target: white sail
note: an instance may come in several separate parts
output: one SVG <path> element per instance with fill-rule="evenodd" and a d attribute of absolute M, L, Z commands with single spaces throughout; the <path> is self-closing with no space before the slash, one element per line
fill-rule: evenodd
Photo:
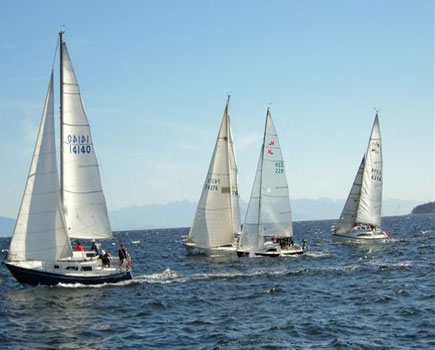
<path fill-rule="evenodd" d="M 235 165 L 235 157 L 231 161 L 232 147 L 230 128 L 230 123 L 228 112 L 229 98 L 228 98 L 218 136 L 205 182 L 192 226 L 189 233 L 188 240 L 204 248 L 215 247 L 232 244 L 234 238 L 234 234 L 240 231 L 240 219 L 238 197 L 238 193 L 232 196 L 232 189 L 237 189 L 237 183 L 233 183 L 237 175 L 237 169 Z"/>
<path fill-rule="evenodd" d="M 236 160 L 234 146 L 232 138 L 232 134 L 230 124 L 230 117 L 228 111 L 228 102 L 226 109 L 227 109 L 228 121 L 227 125 L 228 129 L 228 145 L 229 149 L 228 153 L 229 161 L 229 172 L 231 188 L 231 206 L 233 226 L 233 230 L 235 233 L 239 233 L 241 229 L 240 210 L 239 200 L 238 181 L 237 175 L 238 173 Z"/>
<path fill-rule="evenodd" d="M 240 242 L 240 249 L 245 250 L 252 250 L 263 246 L 265 236 L 290 237 L 293 235 L 289 194 L 288 187 L 283 159 L 276 130 L 271 117 L 269 109 L 267 112 L 264 136 L 262 147 L 247 212 Z"/>
<path fill-rule="evenodd" d="M 36 260 L 43 261 L 51 261 L 72 256 L 72 251 L 66 230 L 61 202 L 55 145 L 54 122 L 53 75 L 52 73 L 50 81 L 41 122 L 30 169 L 16 224 L 10 245 L 8 261 Z"/>
<path fill-rule="evenodd" d="M 264 143 L 261 148 L 260 155 L 249 202 L 241 235 L 239 244 L 239 248 L 244 251 L 254 251 L 259 246 L 263 244 L 262 237 L 259 245 L 259 242 L 261 221 L 260 209 L 261 187 L 261 182 L 263 166 L 263 157 Z"/>
<path fill-rule="evenodd" d="M 264 236 L 291 237 L 293 233 L 289 193 L 283 158 L 274 124 L 269 110 L 268 109 L 266 120 L 263 157 L 263 166 L 261 188 L 261 210 L 263 230 L 259 230 Z"/>
<path fill-rule="evenodd" d="M 360 199 L 362 181 L 362 177 L 365 163 L 365 157 L 363 157 L 352 186 L 351 190 L 347 199 L 336 228 L 336 233 L 341 234 L 349 232 L 355 226 L 357 213 Z"/>
<path fill-rule="evenodd" d="M 68 232 L 70 238 L 99 239 L 107 239 L 113 237 L 107 211 L 105 199 L 102 189 L 98 163 L 87 117 L 83 106 L 79 87 L 65 43 L 62 43 L 63 57 L 63 126 L 63 177 L 63 203 Z"/>
<path fill-rule="evenodd" d="M 366 154 L 366 159 L 363 174 L 360 200 L 356 220 L 357 223 L 368 224 L 378 227 L 381 225 L 382 186 L 382 149 L 381 138 L 378 115 L 376 114 Z"/>

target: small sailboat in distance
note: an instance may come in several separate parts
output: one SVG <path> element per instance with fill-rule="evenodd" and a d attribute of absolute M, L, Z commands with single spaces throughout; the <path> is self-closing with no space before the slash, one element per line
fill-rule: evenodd
<path fill-rule="evenodd" d="M 380 229 L 381 223 L 382 191 L 382 184 L 383 178 L 382 169 L 383 165 L 382 158 L 382 145 L 378 114 L 376 111 L 376 114 L 369 141 L 367 150 L 361 162 L 341 215 L 333 232 L 333 242 L 370 242 L 382 240 L 389 238 L 389 234 Z"/>
<path fill-rule="evenodd" d="M 266 256 L 270 257 L 303 254 L 304 249 L 293 242 L 293 230 L 288 186 L 283 158 L 276 130 L 268 107 L 266 118 L 264 134 L 258 165 L 244 224 L 237 251 L 238 256 L 249 255 Z"/>
<path fill-rule="evenodd" d="M 235 235 L 239 234 L 241 228 L 240 219 L 239 196 L 237 184 L 237 168 L 230 124 L 229 108 L 230 96 L 228 96 L 219 132 L 210 164 L 204 185 L 193 222 L 187 239 L 183 242 L 186 248 L 188 254 L 217 255 L 235 254 L 236 249 L 235 240 Z"/>
<path fill-rule="evenodd" d="M 71 283 L 92 284 L 111 283 L 133 278 L 128 258 L 122 262 L 116 257 L 105 260 L 96 256 L 95 252 L 73 251 L 69 238 L 84 239 L 109 239 L 113 238 L 101 184 L 98 164 L 96 158 L 88 121 L 82 102 L 79 87 L 61 31 L 59 35 L 60 57 L 60 144 L 60 184 L 56 159 L 54 111 L 53 72 L 51 72 L 50 81 L 31 165 L 5 265 L 20 283 L 54 285 L 60 283 Z"/>

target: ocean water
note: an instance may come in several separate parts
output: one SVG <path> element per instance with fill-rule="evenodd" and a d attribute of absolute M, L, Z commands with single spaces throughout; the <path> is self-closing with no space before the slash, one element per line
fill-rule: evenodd
<path fill-rule="evenodd" d="M 304 256 L 283 258 L 221 258 L 187 257 L 181 242 L 188 229 L 169 229 L 120 232 L 115 234 L 119 242 L 124 242 L 133 257 L 134 280 L 117 284 L 92 287 L 73 285 L 32 287 L 18 284 L 4 265 L 0 266 L 0 349 L 279 349 L 435 349 L 435 214 L 383 218 L 383 228 L 391 231 L 391 241 L 377 245 L 331 245 L 330 227 L 333 221 L 298 222 L 294 224 L 296 242 L 307 239 L 310 249 Z M 0 249 L 8 248 L 9 239 L 0 239 Z M 106 243 L 104 247 L 115 253 L 117 246 Z"/>

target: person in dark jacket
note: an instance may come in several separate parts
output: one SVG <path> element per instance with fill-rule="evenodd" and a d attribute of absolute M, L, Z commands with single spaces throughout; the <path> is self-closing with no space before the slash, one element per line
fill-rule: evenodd
<path fill-rule="evenodd" d="M 93 238 L 91 242 L 93 243 L 92 244 L 90 250 L 93 251 L 97 252 L 98 249 L 97 246 L 96 242 Z"/>
<path fill-rule="evenodd" d="M 110 260 L 111 256 L 109 252 L 103 250 L 101 255 L 100 256 L 101 260 L 102 258 L 102 263 L 103 267 L 110 267 Z"/>
<path fill-rule="evenodd" d="M 128 258 L 128 254 L 126 249 L 122 243 L 121 243 L 118 251 L 118 255 L 122 266 L 125 259 L 126 261 Z"/>

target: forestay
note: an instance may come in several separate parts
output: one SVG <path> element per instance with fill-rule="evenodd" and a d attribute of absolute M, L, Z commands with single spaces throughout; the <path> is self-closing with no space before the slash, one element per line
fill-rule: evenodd
<path fill-rule="evenodd" d="M 79 87 L 65 43 L 63 43 L 63 126 L 63 203 L 68 232 L 70 238 L 80 238 L 89 239 L 93 238 L 102 239 L 113 238 L 112 234 L 104 195 L 102 189 L 98 164 L 87 117 L 83 106 Z"/>
<path fill-rule="evenodd" d="M 378 115 L 376 114 L 366 154 L 366 159 L 363 174 L 360 200 L 356 220 L 357 223 L 368 224 L 378 227 L 381 225 L 382 186 L 382 150 L 380 128 L 379 126 Z"/>
<path fill-rule="evenodd" d="M 229 104 L 229 96 L 228 98 L 218 136 L 209 168 L 191 229 L 189 233 L 188 240 L 193 242 L 199 246 L 206 248 L 215 247 L 232 244 L 234 238 L 234 234 L 240 231 L 239 199 L 237 185 L 237 168 L 235 160 L 230 128 L 230 120 L 228 112 Z"/>
<path fill-rule="evenodd" d="M 10 246 L 8 260 L 13 261 L 30 260 L 51 261 L 72 256 L 72 251 L 66 230 L 61 202 L 55 145 L 54 120 L 53 74 L 51 74 L 46 100 L 30 169 L 16 224 Z"/>

